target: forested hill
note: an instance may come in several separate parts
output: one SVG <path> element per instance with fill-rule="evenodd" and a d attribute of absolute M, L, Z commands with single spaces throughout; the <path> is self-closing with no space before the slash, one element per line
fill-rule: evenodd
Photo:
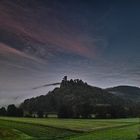
<path fill-rule="evenodd" d="M 24 111 L 32 113 L 35 112 L 53 113 L 57 113 L 59 117 L 73 118 L 86 117 L 84 118 L 90 117 L 94 114 L 97 117 L 103 117 L 101 118 L 108 117 L 125 117 L 126 114 L 130 114 L 133 104 L 131 101 L 120 98 L 120 97 L 108 92 L 107 90 L 104 90 L 100 88 L 91 86 L 81 80 L 78 79 L 74 80 L 68 80 L 64 78 L 61 83 L 59 88 L 56 88 L 52 91 L 45 95 L 40 96 L 38 97 L 25 100 L 21 105 L 21 106 L 24 110 Z"/>
<path fill-rule="evenodd" d="M 111 93 L 126 100 L 130 100 L 134 102 L 140 102 L 140 88 L 132 86 L 119 86 L 115 87 L 106 89 L 106 91 Z"/>

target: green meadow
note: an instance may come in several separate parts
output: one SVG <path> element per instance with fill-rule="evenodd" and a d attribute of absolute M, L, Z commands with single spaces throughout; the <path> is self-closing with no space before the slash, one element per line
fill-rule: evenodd
<path fill-rule="evenodd" d="M 48 118 L 44 119 L 34 118 L 22 118 L 0 117 L 0 140 L 135 140 L 137 136 L 139 128 L 139 119 L 109 119 L 99 119 L 101 120 L 95 119 L 66 119 Z"/>

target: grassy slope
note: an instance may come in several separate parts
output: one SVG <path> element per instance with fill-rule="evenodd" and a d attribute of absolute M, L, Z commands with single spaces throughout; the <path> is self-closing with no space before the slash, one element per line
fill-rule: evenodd
<path fill-rule="evenodd" d="M 137 135 L 138 131 L 138 125 L 134 125 L 130 126 L 117 128 L 114 128 L 106 130 L 99 131 L 95 132 L 85 135 L 72 138 L 68 139 L 71 140 L 136 140 Z"/>
<path fill-rule="evenodd" d="M 0 126 L 6 130 L 8 129 L 13 130 L 13 129 L 23 133 L 31 137 L 30 138 L 30 139 L 47 140 L 52 139 L 56 139 L 65 137 L 72 136 L 78 133 L 70 131 L 63 129 L 61 129 L 53 128 L 45 126 L 32 124 L 24 123 L 17 122 L 11 121 L 0 120 Z M 19 140 L 18 139 L 20 140 L 21 139 L 19 138 L 15 140 Z M 26 139 L 28 138 L 23 138 Z"/>
<path fill-rule="evenodd" d="M 80 120 L 72 119 L 42 119 L 22 118 L 11 118 L 1 117 L 0 119 L 0 123 L 1 129 L 2 127 L 4 131 L 10 131 L 11 135 L 15 135 L 16 138 L 17 136 L 16 140 L 22 140 L 24 135 L 24 140 L 28 139 L 37 140 L 41 140 L 58 139 L 60 138 L 61 140 L 64 139 L 69 140 L 67 139 L 74 140 L 102 140 L 100 139 L 109 140 L 124 140 L 124 136 L 126 140 L 133 140 L 133 138 L 135 138 L 137 133 L 136 129 L 137 129 L 136 123 L 138 123 L 138 119 L 122 119 L 102 120 L 86 120 L 78 119 Z M 14 140 L 15 138 L 11 139 L 5 139 L 3 138 L 5 137 L 0 134 L 0 140 Z M 19 130 L 17 132 L 13 131 L 13 129 Z M 83 132 L 85 133 L 80 133 Z"/>
<path fill-rule="evenodd" d="M 57 118 L 50 119 L 52 118 L 47 119 L 43 119 L 29 118 L 12 118 L 4 117 L 0 117 L 0 120 L 9 120 L 19 122 L 29 123 L 33 124 L 37 124 L 45 126 L 49 126 L 57 128 L 62 128 L 70 130 L 81 131 L 85 132 L 85 131 L 87 132 L 102 128 L 114 127 L 119 126 L 125 125 L 129 123 L 137 123 L 138 121 L 138 119 L 107 119 L 103 120 L 89 119 L 55 119 Z"/>
<path fill-rule="evenodd" d="M 21 132 L 14 129 L 4 128 L 0 128 L 0 140 L 17 140 L 15 139 L 19 140 L 30 139 L 31 137 Z"/>

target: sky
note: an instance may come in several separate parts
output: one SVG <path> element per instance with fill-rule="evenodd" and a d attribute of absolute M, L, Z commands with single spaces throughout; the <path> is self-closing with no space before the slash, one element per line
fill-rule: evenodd
<path fill-rule="evenodd" d="M 24 99 L 44 94 L 55 87 L 45 87 L 38 89 L 33 89 L 36 87 L 61 81 L 64 76 L 67 75 L 69 79 L 74 78 L 82 79 L 91 85 L 103 88 L 111 87 L 121 85 L 131 85 L 140 87 L 140 8 L 140 4 L 139 0 L 84 0 L 6 0 L 0 0 L 0 105 L 4 105 L 12 103 L 21 103 Z"/>

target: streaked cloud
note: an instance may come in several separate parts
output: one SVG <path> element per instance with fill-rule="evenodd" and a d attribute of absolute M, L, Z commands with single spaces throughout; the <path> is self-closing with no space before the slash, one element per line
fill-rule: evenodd
<path fill-rule="evenodd" d="M 7 57 L 17 57 L 27 59 L 34 61 L 39 62 L 39 59 L 38 59 L 34 57 L 24 53 L 24 52 L 19 51 L 6 45 L 7 44 L 0 43 L 0 55 Z"/>
<path fill-rule="evenodd" d="M 58 9 L 53 9 L 56 7 L 53 7 L 47 8 L 42 5 L 36 5 L 32 7 L 22 7 L 21 3 L 17 1 L 15 3 L 7 0 L 6 1 L 2 1 L 0 7 L 1 8 L 0 12 L 1 16 L 0 21 L 0 29 L 2 29 L 6 31 L 7 32 L 12 32 L 11 36 L 12 35 L 16 35 L 18 40 L 20 40 L 28 46 L 41 45 L 46 46 L 42 48 L 52 52 L 53 54 L 53 51 L 61 52 L 74 53 L 82 56 L 89 57 L 93 58 L 95 54 L 94 50 L 95 44 L 93 44 L 94 40 L 92 42 L 92 47 L 89 47 L 89 43 L 91 42 L 86 35 L 82 35 L 82 29 L 76 29 L 69 22 L 65 20 L 63 16 L 58 14 L 59 7 Z M 53 48 L 49 49 L 49 47 L 50 46 Z M 61 8 L 60 6 L 61 11 L 63 7 Z"/>

